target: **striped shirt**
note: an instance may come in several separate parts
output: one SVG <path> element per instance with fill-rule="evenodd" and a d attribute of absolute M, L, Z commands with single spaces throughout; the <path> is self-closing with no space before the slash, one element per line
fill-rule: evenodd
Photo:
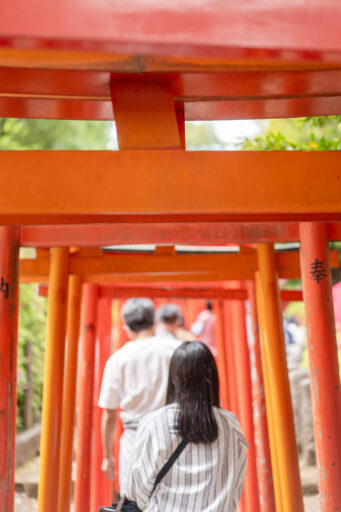
<path fill-rule="evenodd" d="M 152 496 L 151 495 L 156 476 L 181 441 L 174 429 L 178 408 L 177 404 L 172 404 L 151 413 L 144 417 L 140 422 L 129 470 L 127 493 L 127 498 L 136 502 L 141 510 L 151 512 L 165 511 L 170 512 L 234 512 L 240 499 L 246 471 L 248 445 L 242 433 L 237 418 L 231 413 L 223 409 L 213 408 L 218 426 L 218 439 L 210 444 L 188 444 L 167 474 L 158 485 Z"/>

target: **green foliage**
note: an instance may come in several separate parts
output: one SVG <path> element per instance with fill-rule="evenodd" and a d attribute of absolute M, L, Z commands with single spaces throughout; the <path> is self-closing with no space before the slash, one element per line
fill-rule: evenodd
<path fill-rule="evenodd" d="M 187 149 L 191 150 L 192 149 L 196 150 L 221 149 L 222 145 L 221 141 L 215 132 L 214 127 L 212 123 L 202 122 L 191 122 L 186 124 L 186 145 Z"/>
<path fill-rule="evenodd" d="M 293 119 L 271 120 L 268 126 L 260 136 L 252 139 L 245 139 L 241 144 L 241 148 L 245 150 L 290 150 L 313 151 L 341 150 L 341 116 L 328 116 L 326 117 L 303 118 Z"/>
<path fill-rule="evenodd" d="M 39 150 L 43 149 L 60 150 L 103 150 L 107 149 L 112 138 L 111 146 L 114 147 L 113 122 L 85 121 L 70 121 L 50 120 L 28 119 L 16 119 L 2 118 L 0 121 L 0 149 L 23 150 Z"/>
<path fill-rule="evenodd" d="M 36 285 L 30 284 L 21 284 L 19 288 L 19 320 L 18 343 L 18 388 L 17 411 L 17 428 L 22 428 L 23 422 L 25 390 L 27 386 L 27 379 L 25 349 L 26 344 L 30 342 L 32 346 L 33 399 L 32 407 L 35 417 L 39 417 L 41 409 L 43 378 L 44 355 L 45 341 L 47 300 L 37 295 Z"/>
<path fill-rule="evenodd" d="M 97 150 L 114 149 L 116 144 L 112 122 L 84 121 L 68 121 L 0 118 L 0 150 Z M 23 428 L 25 393 L 27 385 L 27 379 L 25 349 L 27 342 L 31 342 L 33 357 L 32 369 L 33 373 L 33 409 L 35 416 L 39 417 L 41 410 L 43 375 L 44 355 L 46 324 L 46 300 L 37 296 L 35 285 L 20 285 L 19 304 L 18 360 L 18 389 L 17 412 L 17 428 Z M 29 256 L 29 249 L 23 251 L 25 257 Z"/>

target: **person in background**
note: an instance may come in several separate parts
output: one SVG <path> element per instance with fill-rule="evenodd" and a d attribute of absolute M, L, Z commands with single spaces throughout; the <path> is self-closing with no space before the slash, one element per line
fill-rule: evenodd
<path fill-rule="evenodd" d="M 217 354 L 216 343 L 216 315 L 213 313 L 211 301 L 206 301 L 206 309 L 200 312 L 197 318 L 191 327 L 191 332 L 204 343 L 209 347 L 215 358 Z"/>
<path fill-rule="evenodd" d="M 172 355 L 180 343 L 175 337 L 160 337 L 154 336 L 154 306 L 151 300 L 146 298 L 131 298 L 124 303 L 121 314 L 130 341 L 112 355 L 107 361 L 103 375 L 101 390 L 98 405 L 103 409 L 101 429 L 102 433 L 103 459 L 101 468 L 109 479 L 113 479 L 115 465 L 112 448 L 116 419 L 116 412 L 119 407 L 124 430 L 120 442 L 119 480 L 121 494 L 125 493 L 129 460 L 137 429 L 140 418 L 149 412 L 157 409 L 165 405 L 169 365 Z"/>
<path fill-rule="evenodd" d="M 161 305 L 156 312 L 156 327 L 155 332 L 157 336 L 163 337 L 167 337 L 176 338 L 176 332 L 180 325 L 181 320 L 182 316 L 179 308 L 176 304 L 170 303 Z"/>
<path fill-rule="evenodd" d="M 179 321 L 179 325 L 176 330 L 175 334 L 178 339 L 183 342 L 188 341 L 196 341 L 197 339 L 191 332 L 186 329 L 185 324 L 185 320 L 182 314 L 181 317 Z"/>
<path fill-rule="evenodd" d="M 135 501 L 141 510 L 147 512 L 171 511 L 176 512 L 197 511 L 206 512 L 235 512 L 242 493 L 247 464 L 248 446 L 236 417 L 231 413 L 219 407 L 219 384 L 216 364 L 212 353 L 204 343 L 196 341 L 183 343 L 175 351 L 170 364 L 166 406 L 149 414 L 141 420 L 133 450 L 134 456 L 131 460 L 126 495 L 128 500 Z M 160 470 L 183 440 L 188 443 L 170 469 L 153 491 L 155 480 Z"/>

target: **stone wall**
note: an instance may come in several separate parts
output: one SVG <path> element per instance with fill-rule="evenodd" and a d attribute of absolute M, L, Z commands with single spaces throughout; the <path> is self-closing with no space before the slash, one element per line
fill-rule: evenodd
<path fill-rule="evenodd" d="M 304 369 L 298 369 L 289 371 L 289 376 L 291 391 L 294 415 L 295 426 L 298 449 L 303 461 L 307 465 L 315 465 L 316 461 L 314 439 L 310 386 L 309 371 Z"/>
<path fill-rule="evenodd" d="M 21 466 L 38 455 L 39 451 L 40 443 L 41 424 L 36 424 L 31 428 L 27 430 L 16 435 L 15 462 L 15 467 Z"/>

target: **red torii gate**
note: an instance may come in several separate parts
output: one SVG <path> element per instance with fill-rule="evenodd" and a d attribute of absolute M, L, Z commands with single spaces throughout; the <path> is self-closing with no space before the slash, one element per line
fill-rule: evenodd
<path fill-rule="evenodd" d="M 203 276 L 209 277 L 207 271 L 212 265 L 212 257 L 215 258 L 214 265 L 216 270 L 230 267 L 235 268 L 231 275 L 236 275 L 237 268 L 240 267 L 240 271 L 239 275 L 247 279 L 247 266 L 249 266 L 249 279 L 256 268 L 254 259 L 255 251 L 249 248 L 246 253 L 236 254 L 203 254 L 199 255 L 195 254 L 176 254 L 173 247 L 165 247 L 156 247 L 156 254 L 130 254 L 125 257 L 121 254 L 112 253 L 101 256 L 100 252 L 91 250 L 79 251 L 74 254 L 71 258 L 69 270 L 72 273 L 86 270 L 86 275 L 82 275 L 85 280 L 95 282 L 100 278 L 100 272 L 104 272 L 107 281 L 109 272 L 114 272 L 113 278 L 117 280 L 118 272 L 136 272 L 139 267 L 144 281 L 153 279 L 155 271 L 160 272 L 160 268 L 167 268 L 169 276 L 172 281 L 177 278 L 169 272 L 176 270 L 180 272 L 189 267 L 204 272 Z M 48 253 L 45 251 L 38 251 L 38 260 L 21 260 L 21 279 L 25 280 L 29 279 L 46 281 L 48 272 L 49 262 Z M 78 496 L 82 496 L 82 501 L 90 488 L 88 483 L 89 475 L 84 481 L 84 476 L 89 470 L 89 461 L 85 456 L 85 452 L 90 458 L 90 453 L 86 447 L 89 446 L 89 439 L 81 437 L 79 440 L 79 449 L 83 455 L 82 460 L 79 460 L 80 467 L 84 468 L 80 470 L 76 488 L 79 490 Z M 289 253 L 283 252 L 277 255 L 277 264 L 279 272 L 288 277 L 298 277 L 297 270 L 297 253 L 293 252 Z M 227 290 L 215 288 L 206 289 L 206 295 L 214 298 L 228 299 L 232 300 L 237 298 L 245 300 L 245 290 Z M 114 290 L 109 290 L 108 286 L 96 287 L 93 292 L 97 298 L 111 298 L 115 295 L 122 296 L 126 296 L 129 291 L 128 285 L 119 289 L 116 284 Z M 130 291 L 141 296 L 141 293 L 146 293 L 150 296 L 158 296 L 161 290 L 154 287 L 147 289 L 139 286 Z M 288 298 L 292 300 L 301 298 L 301 292 L 289 291 L 282 290 L 282 297 L 284 300 Z M 163 288 L 160 295 L 171 296 L 181 296 L 182 290 L 178 288 L 172 290 Z M 64 485 L 65 481 L 67 462 L 64 451 L 62 457 L 64 470 L 60 477 L 63 484 L 63 489 L 65 494 Z M 245 398 L 248 396 L 245 390 L 238 400 L 240 409 L 243 404 L 241 396 L 246 404 L 251 402 Z M 90 321 L 87 317 L 86 323 L 95 323 L 91 318 L 95 318 L 94 304 L 90 308 L 91 316 Z M 199 292 L 203 295 L 204 289 L 196 290 L 192 288 L 187 290 L 189 296 L 194 296 L 194 291 Z M 85 376 L 82 380 L 84 387 L 88 386 L 90 376 L 87 372 Z M 81 433 L 90 423 L 86 412 L 84 419 L 84 428 L 79 429 Z M 92 410 L 92 403 L 83 406 L 84 412 Z M 332 260 L 337 266 L 337 254 L 331 252 Z M 93 357 L 88 354 L 87 358 L 88 360 L 87 366 L 93 364 Z M 66 387 L 64 391 L 65 396 L 70 396 L 70 390 Z M 94 489 L 99 488 L 99 484 L 95 479 Z M 98 273 L 94 276 L 90 276 L 94 269 Z M 242 339 L 243 335 L 239 333 L 236 339 Z M 245 411 L 246 417 L 245 422 L 249 416 L 249 412 Z M 90 303 L 93 304 L 95 299 L 91 296 Z M 243 321 L 238 321 L 236 325 L 243 325 Z M 239 265 L 232 265 L 233 261 L 239 262 Z M 179 279 L 183 280 L 186 275 L 182 274 Z M 42 263 L 42 271 L 37 270 Z M 94 347 L 94 339 L 90 344 Z M 86 393 L 81 396 L 88 396 L 88 391 Z M 66 507 L 67 500 L 63 502 Z M 85 431 L 83 435 L 89 435 Z M 220 274 L 221 278 L 225 274 Z M 289 297 L 284 296 L 289 293 Z M 226 273 L 225 278 L 229 277 Z M 83 415 L 79 416 L 82 420 Z M 79 267 L 80 263 L 84 264 Z M 241 384 L 245 381 L 242 379 Z M 218 277 L 210 277 L 214 279 Z M 197 292 L 195 296 L 199 296 Z M 88 336 L 86 332 L 84 336 Z"/>
<path fill-rule="evenodd" d="M 2 224 L 44 224 L 126 222 L 182 222 L 279 220 L 312 221 L 341 219 L 339 155 L 331 154 L 188 155 L 179 149 L 184 147 L 183 119 L 263 118 L 339 114 L 341 107 L 338 75 L 341 57 L 339 30 L 340 6 L 336 0 L 326 6 L 316 0 L 308 6 L 298 0 L 270 6 L 268 2 L 243 0 L 232 6 L 221 0 L 199 5 L 195 2 L 150 3 L 131 1 L 124 4 L 115 0 L 98 6 L 96 0 L 89 0 L 80 6 L 76 0 L 48 1 L 43 10 L 38 3 L 29 6 L 22 0 L 17 0 L 4 7 L 0 21 L 0 71 L 3 78 L 0 88 L 0 116 L 65 119 L 112 119 L 112 99 L 117 123 L 120 152 L 116 155 L 66 154 L 52 155 L 25 153 L 18 155 L 2 152 L 0 182 L 3 191 L 0 218 Z M 321 508 L 328 511 L 340 506 L 340 438 L 341 406 L 330 288 L 328 278 L 316 282 L 310 278 L 311 264 L 316 261 L 323 266 L 323 273 L 328 274 L 327 233 L 324 225 L 308 222 L 300 225 L 303 280 L 310 337 L 310 348 L 319 467 L 329 468 L 327 479 L 320 478 Z M 259 270 L 257 294 L 263 340 L 263 360 L 270 373 L 265 378 L 272 410 L 276 411 L 270 422 L 272 453 L 279 449 L 278 486 L 275 490 L 277 510 L 302 511 L 297 475 L 297 461 L 284 451 L 284 439 L 294 444 L 291 421 L 286 433 L 278 422 L 283 412 L 275 407 L 288 401 L 287 377 L 283 360 L 275 264 L 271 245 L 260 244 L 258 248 Z M 15 380 L 15 348 L 19 231 L 14 227 L 1 229 L 1 349 L 6 388 L 2 395 L 1 410 L 5 411 L 1 434 L 1 452 L 5 453 L 4 473 L 0 475 L 5 484 L 0 503 L 6 511 L 13 509 L 13 472 Z M 50 295 L 47 364 L 57 355 L 57 363 L 63 360 L 68 266 L 68 250 L 56 246 L 51 253 Z M 43 464 L 39 504 L 40 510 L 56 503 L 54 482 L 49 481 L 47 468 Z M 58 427 L 44 430 L 42 445 L 53 449 L 52 458 L 58 467 L 57 445 L 59 434 Z M 49 419 L 49 404 L 60 405 L 60 395 L 51 395 L 51 386 L 47 385 L 44 416 Z M 116 189 L 128 190 L 134 186 L 134 201 L 125 201 Z M 57 442 L 52 446 L 47 436 L 53 433 Z M 142 178 L 147 180 L 146 186 L 138 186 Z M 171 172 L 173 181 L 163 179 Z M 117 176 L 117 165 L 123 171 Z"/>
<path fill-rule="evenodd" d="M 125 223 L 76 225 L 22 226 L 20 230 L 20 245 L 31 247 L 76 246 L 81 247 L 118 245 L 123 244 L 171 244 L 216 245 L 229 243 L 240 244 L 251 244 L 256 241 L 269 243 L 290 242 L 299 242 L 299 225 L 295 222 L 258 222 L 246 223 L 216 222 L 191 222 L 179 224 L 175 222 L 153 223 L 139 223 L 137 228 L 136 223 Z M 341 240 L 341 222 L 328 222 L 327 227 L 328 241 Z"/>

